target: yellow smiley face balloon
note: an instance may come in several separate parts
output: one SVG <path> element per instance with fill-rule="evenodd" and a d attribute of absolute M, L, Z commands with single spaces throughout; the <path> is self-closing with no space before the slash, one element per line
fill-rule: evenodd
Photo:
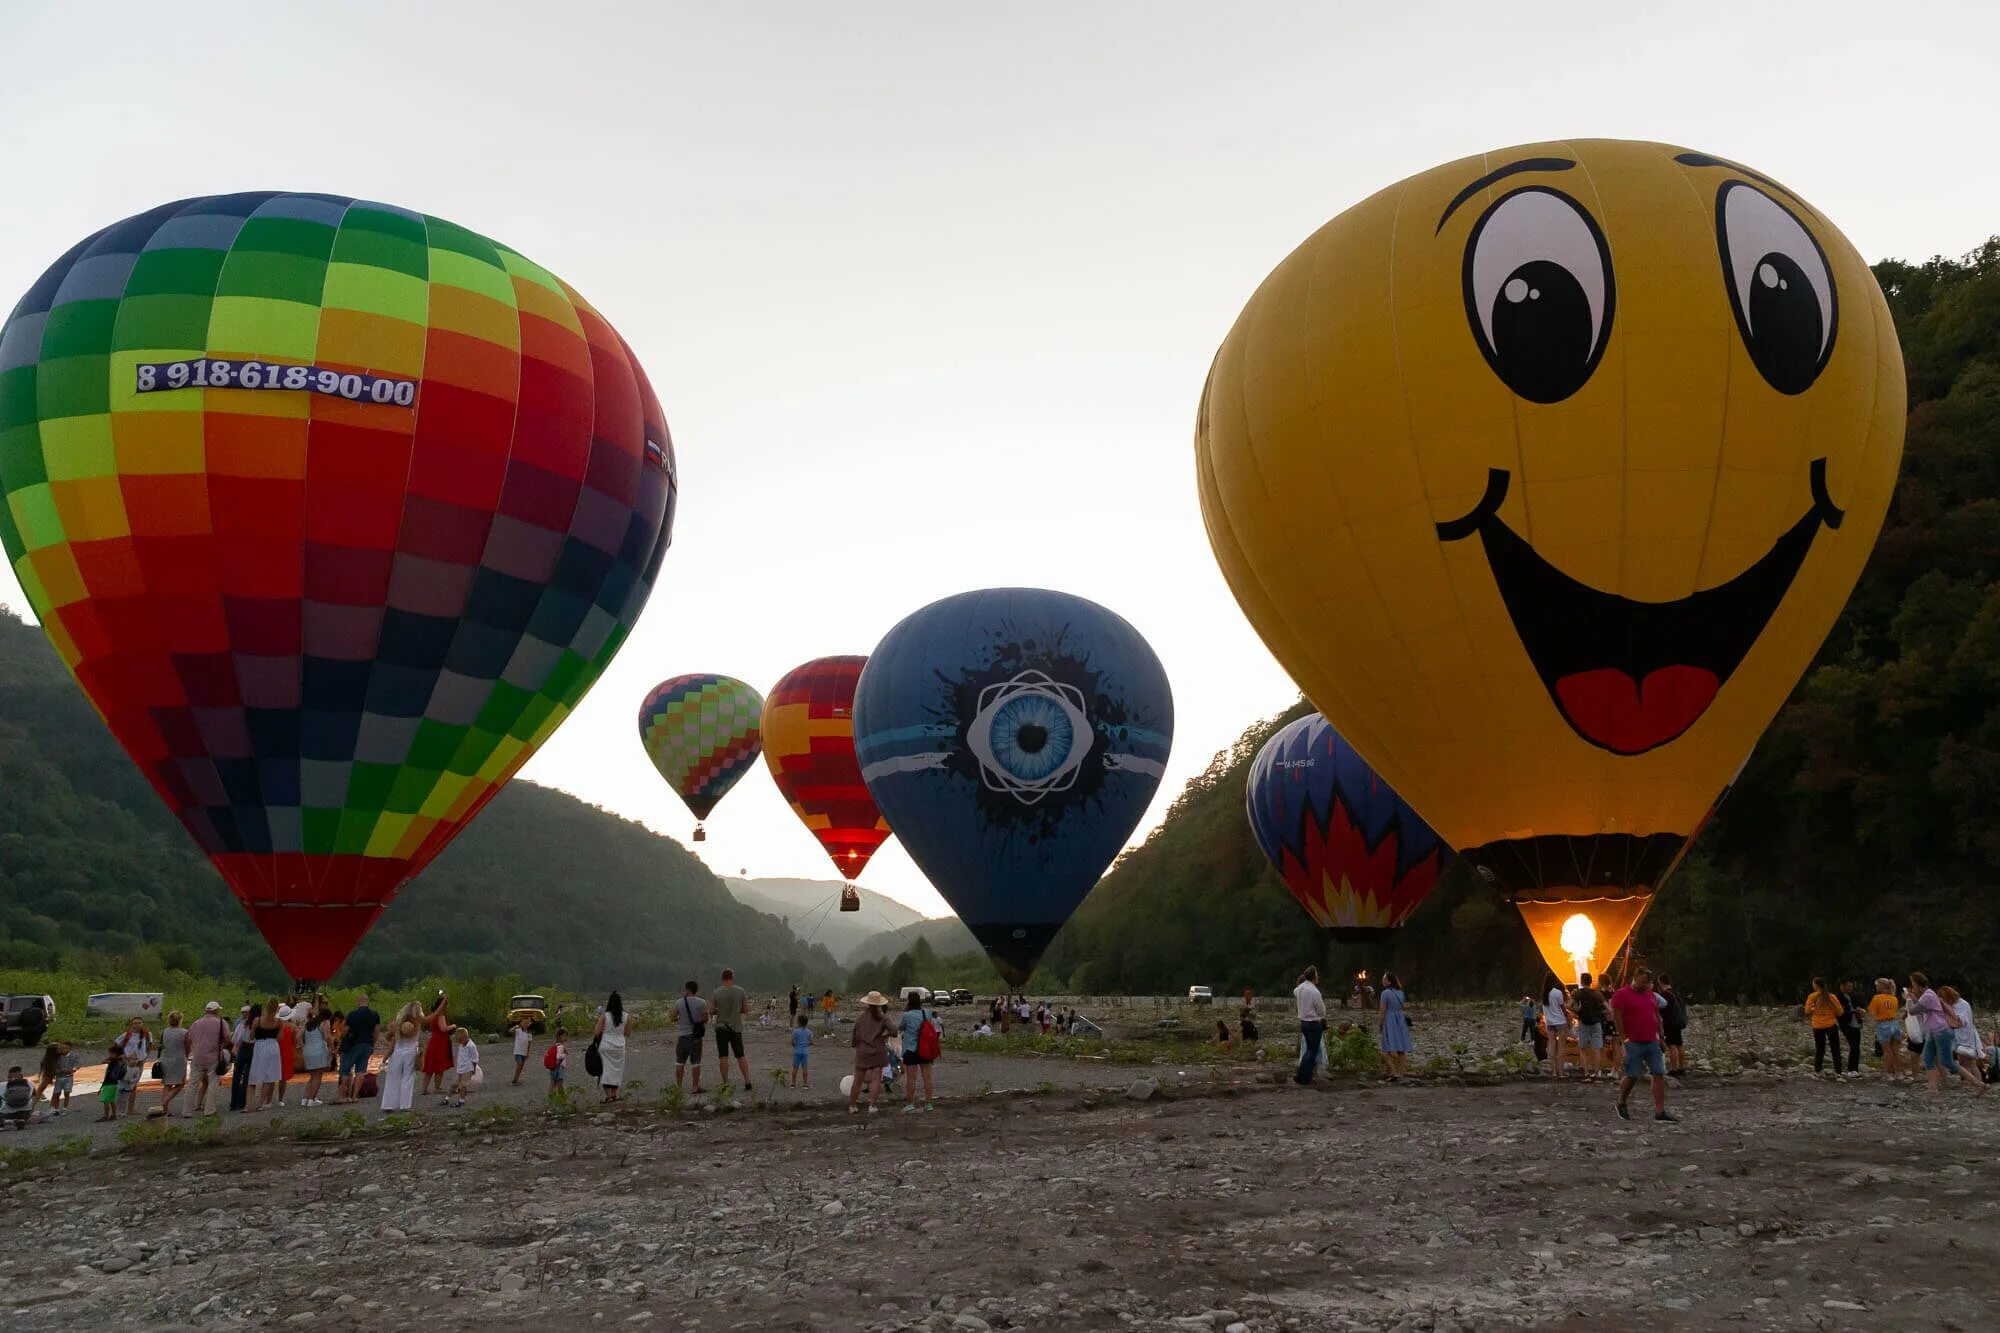
<path fill-rule="evenodd" d="M 1863 259 L 1823 215 L 1772 178 L 1721 158 L 1654 143 L 1590 140 L 1515 147 L 1439 167 L 1384 190 L 1330 221 L 1266 278 L 1219 349 L 1200 407 L 1196 452 L 1203 513 L 1218 560 L 1247 616 L 1312 701 L 1392 787 L 1522 905 L 1553 968 L 1609 958 L 1822 643 L 1864 565 L 1884 516 L 1902 454 L 1904 367 L 1886 304 Z"/>

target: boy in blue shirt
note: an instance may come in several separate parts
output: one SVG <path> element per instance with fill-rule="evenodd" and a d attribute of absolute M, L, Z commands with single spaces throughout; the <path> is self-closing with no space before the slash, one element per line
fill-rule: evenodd
<path fill-rule="evenodd" d="M 809 1064 L 809 1054 L 813 1040 L 807 1013 L 801 1010 L 796 1016 L 791 1036 L 792 1046 L 791 1087 L 810 1087 Z"/>

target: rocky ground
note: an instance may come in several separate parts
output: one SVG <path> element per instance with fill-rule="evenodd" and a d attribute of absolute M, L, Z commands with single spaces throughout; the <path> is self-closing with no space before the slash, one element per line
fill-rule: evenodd
<path fill-rule="evenodd" d="M 1445 1072 L 1396 1086 L 1353 1075 L 1301 1091 L 1275 1067 L 1203 1056 L 1145 1065 L 947 1052 L 936 1112 L 849 1116 L 831 1089 L 845 1047 L 822 1044 L 814 1093 L 662 1106 L 669 1046 L 641 1037 L 631 1105 L 549 1115 L 537 1065 L 520 1091 L 496 1089 L 462 1112 L 431 1107 L 409 1121 L 301 1110 L 238 1118 L 174 1146 L 120 1146 L 106 1137 L 84 1155 L 59 1157 L 65 1121 L 0 1138 L 16 1155 L 0 1177 L 9 1244 L 0 1251 L 0 1309 L 27 1326 L 426 1328 L 627 1325 L 683 1329 L 1200 1329 L 1697 1328 L 1985 1328 L 1999 1307 L 2000 1104 L 1959 1088 L 1938 1102 L 1880 1080 L 1816 1081 L 1795 1069 L 1799 1029 L 1770 1012 L 1702 1011 L 1717 1044 L 1672 1096 L 1680 1125 L 1615 1119 L 1607 1085 Z M 1420 1059 L 1442 1052 L 1455 1067 L 1497 1063 L 1508 1037 L 1491 1008 L 1419 1011 Z M 751 1055 L 760 1081 L 780 1062 L 782 1032 L 753 1032 Z M 1113 1025 L 1135 1035 L 1159 1020 L 1141 1007 Z"/>

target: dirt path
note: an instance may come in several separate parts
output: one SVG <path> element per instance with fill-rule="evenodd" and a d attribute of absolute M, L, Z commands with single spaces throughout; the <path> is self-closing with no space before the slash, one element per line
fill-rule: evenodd
<path fill-rule="evenodd" d="M 1527 1081 L 1210 1085 L 1200 1075 L 1043 1060 L 951 1057 L 938 1112 L 851 1117 L 831 1102 L 829 1069 L 810 1100 L 788 1109 L 667 1113 L 648 1105 L 554 1120 L 539 1110 L 426 1116 L 410 1131 L 350 1144 L 257 1140 L 189 1151 L 91 1154 L 0 1185 L 14 1242 L 0 1252 L 0 1307 L 37 1326 L 571 1327 L 614 1323 L 686 1329 L 1229 1329 L 1602 1328 L 1982 1328 L 2000 1301 L 2000 1104 L 1962 1093 L 1935 1106 L 1906 1088 L 1758 1076 L 1693 1080 L 1674 1094 L 1682 1125 L 1617 1121 L 1605 1086 Z M 1139 1072 L 1165 1074 L 1160 1095 L 1133 1101 L 1124 1089 Z M 975 1096 L 982 1083 L 1049 1091 Z"/>

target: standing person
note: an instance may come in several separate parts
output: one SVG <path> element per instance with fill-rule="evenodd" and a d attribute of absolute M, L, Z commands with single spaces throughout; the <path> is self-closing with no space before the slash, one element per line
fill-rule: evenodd
<path fill-rule="evenodd" d="M 1952 1029 L 1954 1054 L 1962 1075 L 1975 1085 L 1983 1096 L 1987 1090 L 1982 1071 L 1985 1053 L 1975 1022 L 1972 1006 L 1955 987 L 1947 985 L 1939 989 L 1939 995 L 1948 1012 L 1959 1020 Z"/>
<path fill-rule="evenodd" d="M 1403 1077 L 1413 1044 L 1410 1026 L 1405 1010 L 1406 1000 L 1397 975 L 1392 972 L 1384 972 L 1379 998 L 1378 1043 L 1385 1057 L 1391 1081 Z"/>
<path fill-rule="evenodd" d="M 1675 1123 L 1677 1118 L 1666 1110 L 1666 1087 L 1665 1066 L 1660 1040 L 1662 1011 L 1653 994 L 1651 970 L 1641 967 L 1632 973 L 1629 982 L 1612 995 L 1609 1006 L 1624 1036 L 1623 1073 L 1616 1110 L 1621 1119 L 1629 1120 L 1628 1098 L 1642 1071 L 1649 1075 L 1656 1122 Z"/>
<path fill-rule="evenodd" d="M 1537 1007 L 1532 997 L 1523 995 L 1519 1001 L 1519 1009 L 1521 1020 L 1521 1030 L 1519 1040 L 1533 1042 L 1536 1038 L 1536 1023 Z"/>
<path fill-rule="evenodd" d="M 715 1044 L 718 1061 L 718 1078 L 721 1089 L 729 1088 L 729 1058 L 733 1052 L 736 1059 L 743 1089 L 748 1093 L 751 1087 L 751 1077 L 745 1055 L 742 1028 L 748 997 L 745 991 L 735 984 L 733 970 L 725 967 L 721 974 L 721 983 L 710 999 L 710 1009 L 715 1030 Z"/>
<path fill-rule="evenodd" d="M 1859 1049 L 1861 1030 L 1861 1007 L 1854 994 L 1853 980 L 1841 980 L 1837 985 L 1836 997 L 1840 1005 L 1838 1028 L 1839 1037 L 1845 1044 L 1847 1055 L 1844 1077 L 1859 1078 Z"/>
<path fill-rule="evenodd" d="M 44 1048 L 33 1091 L 33 1102 L 38 1104 L 45 1095 L 49 1095 L 56 1083 L 61 1071 L 62 1043 L 50 1042 Z"/>
<path fill-rule="evenodd" d="M 1667 975 L 1661 974 L 1657 979 L 1655 994 L 1660 1002 L 1663 1046 L 1669 1075 L 1680 1078 L 1685 1072 L 1684 1034 L 1688 1019 L 1687 1006 Z"/>
<path fill-rule="evenodd" d="M 277 1084 L 277 1103 L 281 1108 L 285 1105 L 290 1081 L 296 1069 L 297 1043 L 300 1023 L 305 1010 L 294 994 L 286 1004 L 279 1007 L 277 1037 L 280 1062 L 280 1074 Z"/>
<path fill-rule="evenodd" d="M 1320 1058 L 1320 1046 L 1327 1023 L 1325 1001 L 1317 985 L 1319 975 L 1316 966 L 1307 966 L 1293 992 L 1302 1040 L 1302 1051 L 1294 1082 L 1308 1087 L 1313 1081 Z"/>
<path fill-rule="evenodd" d="M 676 1085 L 682 1087 L 687 1071 L 692 1068 L 692 1095 L 699 1096 L 702 1091 L 702 1045 L 705 1034 L 708 1005 L 699 995 L 698 981 L 690 980 L 684 984 L 684 992 L 676 1006 L 677 1030 L 676 1053 Z"/>
<path fill-rule="evenodd" d="M 357 995 L 355 1008 L 348 1012 L 343 1024 L 338 1075 L 338 1101 L 344 1104 L 358 1100 L 361 1081 L 368 1071 L 382 1019 L 380 1015 L 370 1007 L 369 996 L 365 991 Z"/>
<path fill-rule="evenodd" d="M 456 1107 L 463 1107 L 467 1096 L 482 1081 L 478 1048 L 471 1038 L 470 1032 L 463 1026 L 454 1027 L 451 1039 L 454 1053 L 454 1065 L 449 1104 Z"/>
<path fill-rule="evenodd" d="M 548 1099 L 553 1103 L 565 1097 L 566 1067 L 566 1029 L 560 1025 L 555 1029 L 553 1041 L 542 1060 L 549 1077 Z"/>
<path fill-rule="evenodd" d="M 836 999 L 834 991 L 829 988 L 825 992 L 821 1002 L 824 1016 L 824 1027 L 826 1032 L 831 1033 L 833 1026 L 836 1007 Z"/>
<path fill-rule="evenodd" d="M 911 990 L 900 1023 L 902 1061 L 908 1071 L 905 1086 L 905 1113 L 917 1112 L 916 1095 L 920 1077 L 924 1090 L 924 1111 L 934 1110 L 933 1064 L 939 1052 L 939 1041 L 935 1015 L 922 1004 L 916 991 Z"/>
<path fill-rule="evenodd" d="M 1585 1081 L 1595 1081 L 1604 1062 L 1606 1005 L 1602 994 L 1592 985 L 1592 973 L 1582 972 L 1579 976 L 1579 985 L 1570 997 L 1570 1008 L 1575 1017 L 1575 1032 Z"/>
<path fill-rule="evenodd" d="M 1814 1071 L 1816 1076 L 1822 1074 L 1824 1058 L 1831 1049 L 1836 1078 L 1841 1072 L 1841 1055 L 1837 1028 L 1841 1014 L 1841 1003 L 1826 986 L 1822 978 L 1814 976 L 1809 994 L 1803 1003 L 1802 1010 L 1810 1021 L 1814 1044 Z"/>
<path fill-rule="evenodd" d="M 1566 992 L 1553 972 L 1547 972 L 1544 981 L 1543 1017 L 1551 1076 L 1559 1080 L 1565 1075 L 1565 1054 L 1563 1043 L 1568 1035 L 1572 1014 Z"/>
<path fill-rule="evenodd" d="M 619 992 L 615 990 L 609 994 L 602 1013 L 598 1017 L 594 1033 L 602 1068 L 599 1080 L 603 1093 L 603 1102 L 619 1101 L 619 1090 L 624 1080 L 623 1075 L 627 1050 L 627 1040 L 631 1027 Z M 696 1057 L 698 1066 L 699 1052 L 697 1047 Z"/>
<path fill-rule="evenodd" d="M 1913 972 L 1910 977 L 1911 1009 L 1917 1017 L 1924 1035 L 1922 1051 L 1922 1066 L 1927 1073 L 1928 1088 L 1933 1096 L 1941 1095 L 1944 1080 L 1949 1073 L 1971 1081 L 1957 1063 L 1954 1029 L 1961 1021 L 1956 1013 L 1945 1006 L 1938 992 L 1931 989 L 1927 976 L 1921 972 Z M 1981 1082 L 1978 1087 L 1983 1093 L 1985 1085 Z"/>
<path fill-rule="evenodd" d="M 418 1082 L 418 1047 L 425 1023 L 425 1014 L 420 1004 L 413 1000 L 403 1006 L 390 1027 L 389 1038 L 391 1048 L 382 1068 L 380 1080 L 380 1107 L 385 1114 L 412 1110 Z"/>
<path fill-rule="evenodd" d="M 315 996 L 313 1004 L 306 1012 L 302 1036 L 299 1041 L 299 1064 L 308 1076 L 300 1104 L 306 1107 L 316 1107 L 324 1104 L 319 1094 L 328 1070 L 333 1066 L 330 1032 L 332 1016 L 322 996 Z"/>
<path fill-rule="evenodd" d="M 125 1069 L 123 1053 L 122 1039 L 114 1038 L 107 1048 L 105 1067 L 100 1089 L 101 1121 L 110 1121 L 117 1119 L 117 1102 Z"/>
<path fill-rule="evenodd" d="M 807 1015 L 801 1012 L 795 1014 L 790 1035 L 792 1056 L 791 1063 L 790 1086 L 810 1088 L 809 1056 L 813 1040 Z"/>
<path fill-rule="evenodd" d="M 862 1013 L 854 1022 L 851 1034 L 854 1071 L 849 1093 L 849 1114 L 855 1114 L 864 1084 L 869 1092 L 868 1112 L 872 1115 L 876 1113 L 881 1090 L 881 1075 L 888 1058 L 886 1044 L 893 1032 L 886 1018 L 887 997 L 872 989 L 862 999 Z"/>
<path fill-rule="evenodd" d="M 249 1111 L 248 1097 L 251 1084 L 250 1075 L 255 1042 L 254 1025 L 262 1012 L 259 1005 L 251 1003 L 242 1006 L 239 1019 L 232 1029 L 231 1038 L 233 1050 L 230 1097 L 230 1109 L 234 1112 L 245 1113 Z"/>
<path fill-rule="evenodd" d="M 800 991 L 798 986 L 795 982 L 790 989 L 788 999 L 788 1025 L 794 1027 L 800 1003 Z"/>
<path fill-rule="evenodd" d="M 126 1116 L 135 1115 L 138 1084 L 144 1075 L 152 1054 L 152 1038 L 142 1019 L 135 1017 L 129 1021 L 125 1032 L 118 1038 L 124 1059 L 120 1090 Z"/>
<path fill-rule="evenodd" d="M 51 1044 L 50 1050 L 58 1054 L 54 1073 L 50 1098 L 52 1114 L 63 1115 L 70 1108 L 75 1074 L 80 1064 L 80 1058 L 68 1041 Z"/>
<path fill-rule="evenodd" d="M 256 1110 L 262 1111 L 272 1104 L 282 1080 L 282 1065 L 280 1049 L 280 1029 L 287 1025 L 277 1017 L 279 1001 L 273 996 L 264 1005 L 252 1026 L 253 1052 L 249 1075 L 251 1087 L 259 1092 L 260 1100 Z"/>
<path fill-rule="evenodd" d="M 532 1021 L 524 1014 L 516 1023 L 512 1039 L 513 1045 L 514 1073 L 511 1081 L 512 1085 L 519 1085 L 530 1053 L 533 1039 Z"/>
<path fill-rule="evenodd" d="M 166 1026 L 161 1035 L 160 1054 L 162 1095 L 160 1104 L 162 1113 L 170 1117 L 174 1115 L 174 1103 L 189 1082 L 189 1030 L 183 1025 L 183 1014 L 177 1010 L 167 1014 Z"/>
<path fill-rule="evenodd" d="M 1875 992 L 1868 1001 L 1868 1013 L 1874 1024 L 1875 1040 L 1883 1071 L 1893 1083 L 1905 1083 L 1903 1051 L 1906 1035 L 1894 981 L 1887 977 L 1877 977 L 1874 984 Z"/>
<path fill-rule="evenodd" d="M 429 1034 L 423 1050 L 421 1096 L 444 1092 L 446 1076 L 454 1069 L 448 1012 L 449 1002 L 445 991 L 441 989 L 436 992 L 434 1007 L 422 1017 Z"/>

